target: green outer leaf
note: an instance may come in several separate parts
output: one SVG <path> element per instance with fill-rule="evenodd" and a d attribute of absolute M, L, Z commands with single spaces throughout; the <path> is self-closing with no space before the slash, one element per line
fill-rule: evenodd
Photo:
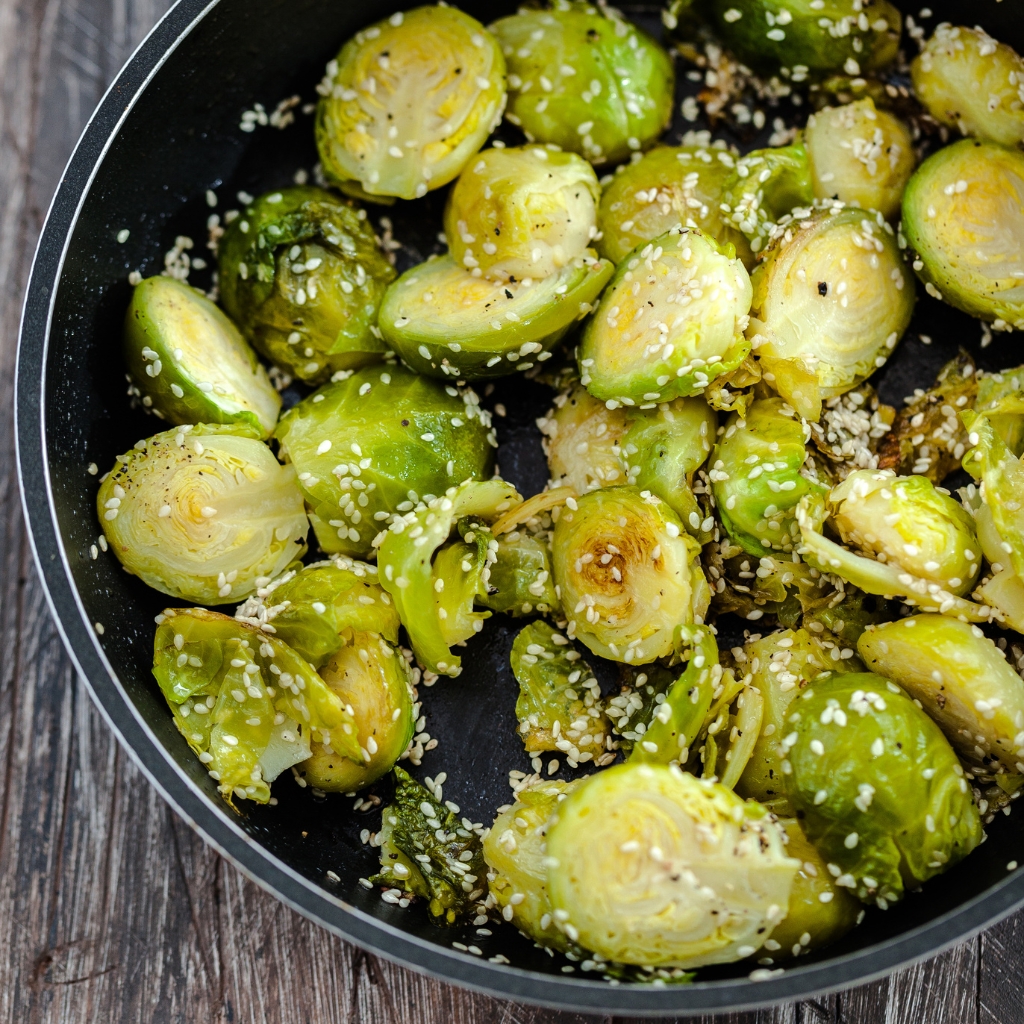
<path fill-rule="evenodd" d="M 482 628 L 483 621 L 490 616 L 490 611 L 476 612 L 473 607 L 487 593 L 492 538 L 489 529 L 478 521 L 462 519 L 457 523 L 464 540 L 453 540 L 440 548 L 434 558 L 432 572 L 434 602 L 445 641 L 449 647 L 469 639 Z"/>
<path fill-rule="evenodd" d="M 546 613 L 556 612 L 560 606 L 554 584 L 549 548 L 545 542 L 522 531 L 518 530 L 499 537 L 496 558 L 490 569 L 487 592 L 478 598 L 478 603 L 494 611 L 517 617 L 535 612 Z"/>

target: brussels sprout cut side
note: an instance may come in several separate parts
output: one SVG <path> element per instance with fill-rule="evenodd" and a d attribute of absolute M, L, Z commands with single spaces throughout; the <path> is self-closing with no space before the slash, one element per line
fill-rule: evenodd
<path fill-rule="evenodd" d="M 353 180 L 366 195 L 415 199 L 453 180 L 477 151 L 500 120 L 505 102 L 505 61 L 493 36 L 471 17 L 454 8 L 439 4 L 398 13 L 358 33 L 328 65 L 316 114 L 316 140 L 326 176 L 343 185 Z"/>

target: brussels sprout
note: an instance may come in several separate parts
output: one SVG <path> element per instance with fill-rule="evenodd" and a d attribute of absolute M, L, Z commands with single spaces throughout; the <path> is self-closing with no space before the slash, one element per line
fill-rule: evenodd
<path fill-rule="evenodd" d="M 656 496 L 633 487 L 615 487 L 592 491 L 563 509 L 555 528 L 552 549 L 554 574 L 568 622 L 567 635 L 582 642 L 594 653 L 619 662 L 645 664 L 672 652 L 674 630 L 677 625 L 702 620 L 711 597 L 699 562 L 699 546 L 688 535 L 674 512 Z"/>
<path fill-rule="evenodd" d="M 380 310 L 379 325 L 384 338 L 411 368 L 433 377 L 474 380 L 499 377 L 532 367 L 550 357 L 550 351 L 572 326 L 589 313 L 612 273 L 611 263 L 588 256 L 577 258 L 544 280 L 501 283 L 475 276 L 459 266 L 451 255 L 433 259 L 406 272 L 388 289 Z"/>
<path fill-rule="evenodd" d="M 581 381 L 596 398 L 630 406 L 658 402 L 702 393 L 713 379 L 738 367 L 750 349 L 744 336 L 751 299 L 751 282 L 743 265 L 697 229 L 674 230 L 637 249 L 621 262 L 596 312 L 585 328 L 579 354 Z"/>
<path fill-rule="evenodd" d="M 555 590 L 548 545 L 538 538 L 519 530 L 499 537 L 495 560 L 491 566 L 485 594 L 477 597 L 477 603 L 493 611 L 506 613 L 514 617 L 538 612 L 544 615 L 559 609 L 559 601 Z"/>
<path fill-rule="evenodd" d="M 596 208 L 601 190 L 592 167 L 577 155 L 534 145 L 515 148 L 496 148 L 483 151 L 477 160 L 463 172 L 449 194 L 444 219 L 445 232 L 455 263 L 493 280 L 505 282 L 544 279 L 584 256 L 596 232 Z"/>
<path fill-rule="evenodd" d="M 915 94 L 933 117 L 942 124 L 958 128 L 963 133 L 1012 147 L 1024 140 L 1024 61 L 1012 48 L 993 39 L 979 27 L 973 29 L 944 22 L 938 25 L 922 52 L 911 63 L 911 77 Z"/>
<path fill-rule="evenodd" d="M 911 178 L 903 195 L 902 228 L 913 256 L 913 266 L 929 294 L 1003 329 L 1024 329 L 1024 255 L 1019 240 L 1024 234 L 1024 154 L 991 143 L 963 140 L 941 149 L 923 162 Z"/>
<path fill-rule="evenodd" d="M 343 185 L 353 181 L 367 195 L 414 199 L 453 180 L 483 144 L 500 119 L 505 103 L 505 63 L 496 40 L 473 18 L 452 7 L 437 5 L 400 12 L 356 34 L 327 66 L 316 115 L 316 142 L 326 176 Z"/>
<path fill-rule="evenodd" d="M 398 365 L 365 369 L 320 389 L 283 416 L 276 432 L 282 456 L 294 464 L 319 544 L 324 551 L 366 558 L 372 551 L 372 541 L 387 519 L 412 508 L 423 497 L 441 494 L 451 483 L 489 475 L 493 461 L 489 414 L 480 409 L 475 393 L 445 388 Z"/>
<path fill-rule="evenodd" d="M 343 634 L 346 629 L 379 633 L 393 645 L 398 642 L 399 619 L 389 596 L 378 584 L 376 567 L 338 555 L 331 559 L 291 570 L 260 589 L 236 611 L 236 618 L 272 633 L 291 647 L 317 669 L 348 642 Z"/>
<path fill-rule="evenodd" d="M 962 859 L 982 840 L 980 818 L 956 755 L 938 727 L 900 688 L 875 674 L 858 673 L 817 680 L 791 706 L 786 728 L 793 730 L 780 741 L 788 753 L 783 765 L 788 796 L 810 839 L 826 862 L 838 885 L 848 888 L 862 901 L 885 906 L 901 898 L 905 886 L 915 887 Z"/>
<path fill-rule="evenodd" d="M 124 348 L 127 367 L 148 408 L 173 424 L 212 423 L 243 423 L 258 430 L 263 438 L 272 434 L 282 404 L 265 371 L 234 324 L 203 293 L 169 276 L 150 277 L 136 286 L 125 317 Z"/>
<path fill-rule="evenodd" d="M 442 597 L 444 591 L 455 588 L 459 596 L 459 608 L 486 586 L 485 575 L 477 561 L 443 561 L 443 570 L 435 573 L 432 558 L 461 518 L 476 517 L 491 521 L 520 499 L 514 488 L 498 478 L 482 482 L 469 481 L 447 491 L 400 517 L 376 540 L 381 584 L 391 595 L 418 659 L 430 671 L 457 677 L 461 669 L 461 661 L 449 648 L 482 627 L 482 619 L 488 613 L 478 614 L 468 635 L 447 627 L 448 610 Z M 472 584 L 468 591 L 462 586 L 462 574 L 472 574 Z M 467 533 L 466 544 L 473 543 Z"/>
<path fill-rule="evenodd" d="M 1008 663 L 1002 652 L 975 626 L 940 615 L 922 615 L 867 629 L 857 646 L 868 667 L 900 684 L 940 726 L 963 759 L 990 771 L 1024 773 L 1024 681 Z"/>
<path fill-rule="evenodd" d="M 265 803 L 270 799 L 270 783 L 285 769 L 309 757 L 311 742 L 333 745 L 337 758 L 362 763 L 357 723 L 340 698 L 328 688 L 312 667 L 286 644 L 255 627 L 219 613 L 195 609 L 166 609 L 159 617 L 154 643 L 153 673 L 172 711 L 176 726 L 205 765 L 230 804 L 235 797 Z"/>
<path fill-rule="evenodd" d="M 480 839 L 475 833 L 464 827 L 455 814 L 422 785 L 397 765 L 394 769 L 396 784 L 394 800 L 383 812 L 380 840 L 381 871 L 370 880 L 375 883 L 403 889 L 425 899 L 433 922 L 444 927 L 458 925 L 473 912 L 474 904 L 486 891 L 486 868 Z"/>
<path fill-rule="evenodd" d="M 377 311 L 386 287 L 396 274 L 379 249 L 364 214 L 319 188 L 293 187 L 261 196 L 229 225 L 219 245 L 219 285 L 222 304 L 259 352 L 292 375 L 308 383 L 321 383 L 337 371 L 360 367 L 383 359 L 387 349 L 375 329 Z"/>
<path fill-rule="evenodd" d="M 568 644 L 567 639 L 545 622 L 535 621 L 522 629 L 516 637 L 511 652 L 511 666 L 520 688 L 516 709 L 520 735 L 529 754 L 555 750 L 563 752 L 571 764 L 593 761 L 601 763 L 610 742 L 610 726 L 602 708 L 600 688 L 590 668 Z"/>
<path fill-rule="evenodd" d="M 689 967 L 733 961 L 753 954 L 784 915 L 799 862 L 786 856 L 782 831 L 758 803 L 746 803 L 722 786 L 695 778 L 672 766 L 630 764 L 613 767 L 582 782 L 556 809 L 547 838 L 548 886 L 555 922 L 571 940 L 607 958 L 631 964 Z"/>
<path fill-rule="evenodd" d="M 818 420 L 823 399 L 848 392 L 887 360 L 909 323 L 914 305 L 914 288 L 889 227 L 880 214 L 841 208 L 819 212 L 778 231 L 753 276 L 752 318 L 748 334 L 764 371 L 764 379 L 806 419 Z"/>
<path fill-rule="evenodd" d="M 896 7 L 884 0 L 726 0 L 709 0 L 708 15 L 718 35 L 728 48 L 749 66 L 769 72 L 792 71 L 794 79 L 818 77 L 842 70 L 854 76 L 883 67 L 896 57 L 900 40 L 901 16 Z"/>
<path fill-rule="evenodd" d="M 744 416 L 733 414 L 711 456 L 709 477 L 722 525 L 732 541 L 749 554 L 759 557 L 769 550 L 792 552 L 799 534 L 794 511 L 802 496 L 812 493 L 825 493 L 825 487 L 811 477 L 805 444 L 810 432 L 782 399 L 772 398 L 752 402 Z"/>
<path fill-rule="evenodd" d="M 732 225 L 721 209 L 723 187 L 736 165 L 736 158 L 725 148 L 692 145 L 677 147 L 658 146 L 636 161 L 619 167 L 611 181 L 603 190 L 598 215 L 599 239 L 597 243 L 600 254 L 618 264 L 634 249 L 660 236 L 674 227 L 698 228 L 724 246 L 732 243 L 738 256 L 749 268 L 753 260 L 746 237 Z"/>
<path fill-rule="evenodd" d="M 97 494 L 97 513 L 108 542 L 125 569 L 158 591 L 180 599 L 211 604 L 236 603 L 266 583 L 304 553 L 308 526 L 293 468 L 281 465 L 261 439 L 257 428 L 239 425 L 184 425 L 152 436 L 117 458 L 114 468 L 105 476 Z"/>
<path fill-rule="evenodd" d="M 363 756 L 360 762 L 340 756 L 331 742 L 312 742 L 310 757 L 295 768 L 298 777 L 320 791 L 348 793 L 368 786 L 386 774 L 408 747 L 413 737 L 415 720 L 408 668 L 403 657 L 379 633 L 354 631 L 347 627 L 344 631 L 345 645 L 336 651 L 320 672 L 324 683 L 342 702 L 353 717 L 360 736 Z"/>
<path fill-rule="evenodd" d="M 672 61 L 663 48 L 610 7 L 596 7 L 580 0 L 556 0 L 550 10 L 522 10 L 491 25 L 508 63 L 510 100 L 506 119 L 522 128 L 530 141 L 555 144 L 565 150 L 579 153 L 595 164 L 616 163 L 651 144 L 669 125 L 673 105 L 674 79 Z"/>
<path fill-rule="evenodd" d="M 848 204 L 880 212 L 888 220 L 898 215 L 903 190 L 915 164 L 912 136 L 905 124 L 887 111 L 877 110 L 872 98 L 865 98 L 843 106 L 825 109 L 809 117 L 803 134 L 813 180 L 814 196 L 820 199 L 835 198 Z"/>

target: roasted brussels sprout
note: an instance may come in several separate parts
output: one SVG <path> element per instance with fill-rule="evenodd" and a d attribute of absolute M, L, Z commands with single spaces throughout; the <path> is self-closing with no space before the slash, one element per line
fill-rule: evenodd
<path fill-rule="evenodd" d="M 1024 328 L 1024 251 L 1019 241 L 1024 233 L 1024 153 L 991 143 L 963 140 L 939 150 L 922 163 L 909 182 L 903 196 L 902 227 L 913 258 L 913 266 L 929 294 L 1003 329 Z"/>
<path fill-rule="evenodd" d="M 736 368 L 751 348 L 744 336 L 751 299 L 751 284 L 743 263 L 696 229 L 673 230 L 638 249 L 620 263 L 595 314 L 586 326 L 578 355 L 582 382 L 596 398 L 630 406 L 659 402 L 702 393 L 715 378 Z"/>
<path fill-rule="evenodd" d="M 433 793 L 396 766 L 394 772 L 396 783 L 394 800 L 383 812 L 380 840 L 381 871 L 370 881 L 410 892 L 426 900 L 429 914 L 437 925 L 456 926 L 472 913 L 474 905 L 486 891 L 486 868 L 480 839 L 474 832 L 464 827 L 455 814 L 438 800 Z"/>
<path fill-rule="evenodd" d="M 265 803 L 270 799 L 270 784 L 282 771 L 310 757 L 311 742 L 333 747 L 337 761 L 348 759 L 354 768 L 364 760 L 356 722 L 341 699 L 329 689 L 310 665 L 283 642 L 255 627 L 219 613 L 195 609 L 166 609 L 159 617 L 154 643 L 153 673 L 171 709 L 176 726 L 205 765 L 229 804 L 236 798 Z"/>
<path fill-rule="evenodd" d="M 901 17 L 898 9 L 886 0 L 716 0 L 710 0 L 708 14 L 717 33 L 728 48 L 752 68 L 772 72 L 789 71 L 794 79 L 823 76 L 841 71 L 854 76 L 883 67 L 896 58 L 901 32 Z"/>
<path fill-rule="evenodd" d="M 911 64 L 911 76 L 915 94 L 933 117 L 942 124 L 957 128 L 964 134 L 989 140 L 1007 146 L 1014 146 L 1024 141 L 1024 60 L 1011 48 L 995 40 L 980 28 L 955 27 L 947 22 L 938 25 L 922 51 Z"/>
<path fill-rule="evenodd" d="M 475 19 L 446 4 L 399 12 L 356 34 L 327 66 L 316 116 L 317 145 L 325 174 L 344 188 L 351 181 L 366 195 L 410 199 L 421 197 L 454 179 L 482 145 L 500 119 L 505 103 L 505 63 L 496 40 Z"/>
<path fill-rule="evenodd" d="M 674 76 L 671 58 L 657 43 L 611 8 L 593 6 L 580 0 L 556 0 L 549 10 L 520 9 L 519 13 L 502 19 L 490 26 L 499 41 L 508 64 L 509 108 L 506 119 L 522 128 L 530 141 L 555 144 L 565 150 L 579 153 L 595 164 L 615 163 L 648 146 L 669 126 L 673 104 Z"/>
<path fill-rule="evenodd" d="M 108 542 L 125 569 L 158 591 L 183 600 L 212 604 L 236 603 L 255 591 L 304 553 L 308 525 L 293 467 L 280 465 L 255 428 L 236 425 L 182 425 L 139 442 L 118 459 L 101 484 L 97 496 L 97 513 Z"/>
<path fill-rule="evenodd" d="M 723 189 L 736 165 L 736 157 L 726 149 L 708 146 L 690 145 L 678 147 L 658 146 L 638 160 L 621 166 L 603 191 L 598 212 L 599 239 L 597 244 L 600 254 L 616 263 L 622 261 L 633 249 L 655 239 L 674 227 L 697 228 L 723 245 L 732 244 L 745 265 L 752 266 L 753 259 L 746 238 L 723 213 L 721 206 Z"/>
<path fill-rule="evenodd" d="M 174 278 L 156 275 L 136 285 L 125 319 L 124 348 L 127 367 L 146 407 L 173 424 L 214 423 L 244 423 L 267 437 L 272 433 L 282 404 L 266 373 L 233 323 L 201 292 Z"/>
<path fill-rule="evenodd" d="M 521 530 L 517 530 L 497 537 L 497 547 L 487 583 L 486 593 L 477 598 L 477 603 L 493 611 L 506 613 L 514 617 L 536 613 L 546 614 L 557 610 L 560 604 L 555 590 L 549 548 L 544 541 Z"/>
<path fill-rule="evenodd" d="M 827 108 L 809 117 L 803 134 L 813 180 L 814 196 L 820 199 L 832 198 L 868 210 L 876 210 L 889 220 L 899 213 L 903 190 L 913 170 L 915 160 L 911 134 L 903 122 L 885 110 L 877 110 L 870 96 L 839 107 Z"/>
<path fill-rule="evenodd" d="M 613 272 L 611 263 L 588 256 L 575 259 L 554 274 L 539 281 L 497 282 L 475 276 L 461 267 L 449 256 L 433 259 L 406 272 L 388 289 L 380 310 L 379 325 L 384 338 L 408 365 L 418 372 L 440 378 L 476 380 L 499 377 L 530 368 L 551 357 L 550 351 L 575 322 L 587 315 Z"/>
<path fill-rule="evenodd" d="M 654 495 L 634 487 L 613 487 L 590 492 L 564 507 L 555 528 L 552 549 L 554 574 L 568 622 L 567 635 L 584 643 L 594 653 L 619 662 L 646 664 L 672 652 L 675 626 L 702 620 L 711 597 L 699 561 L 699 546 L 689 536 L 674 512 Z"/>
<path fill-rule="evenodd" d="M 582 782 L 556 809 L 547 840 L 548 885 L 555 923 L 571 940 L 607 958 L 631 964 L 689 967 L 733 961 L 755 953 L 785 913 L 799 862 L 786 856 L 782 831 L 759 804 L 745 802 L 721 785 L 696 779 L 673 766 L 630 764 L 612 767 Z"/>
<path fill-rule="evenodd" d="M 890 228 L 882 216 L 851 208 L 820 212 L 778 230 L 753 276 L 752 317 L 748 334 L 764 371 L 764 379 L 807 420 L 819 419 L 822 399 L 848 392 L 884 363 L 909 324 L 915 299 L 913 279 L 905 267 Z"/>
<path fill-rule="evenodd" d="M 379 249 L 364 214 L 317 187 L 294 187 L 262 195 L 229 225 L 219 245 L 219 285 L 222 304 L 258 351 L 290 374 L 308 383 L 322 383 L 337 371 L 357 368 L 382 360 L 387 349 L 376 330 L 377 311 L 386 287 L 396 274 Z"/>
<path fill-rule="evenodd" d="M 492 280 L 510 282 L 545 279 L 586 254 L 596 231 L 596 208 L 601 190 L 592 167 L 577 155 L 533 145 L 523 147 L 486 149 L 461 175 L 449 195 L 443 222 L 451 254 L 457 264 Z"/>
<path fill-rule="evenodd" d="M 423 498 L 440 494 L 453 483 L 489 475 L 492 464 L 488 413 L 480 409 L 475 394 L 444 387 L 397 365 L 364 369 L 320 389 L 283 416 L 276 432 L 282 455 L 294 465 L 319 544 L 324 551 L 366 558 L 372 551 L 372 540 L 391 515 L 405 513 Z"/>
<path fill-rule="evenodd" d="M 788 753 L 783 765 L 788 796 L 808 836 L 828 865 L 838 885 L 850 889 L 859 900 L 884 907 L 902 897 L 905 886 L 915 887 L 965 857 L 983 838 L 979 815 L 956 755 L 936 724 L 897 686 L 870 672 L 818 679 L 793 702 L 786 726 L 792 730 L 780 742 Z"/>

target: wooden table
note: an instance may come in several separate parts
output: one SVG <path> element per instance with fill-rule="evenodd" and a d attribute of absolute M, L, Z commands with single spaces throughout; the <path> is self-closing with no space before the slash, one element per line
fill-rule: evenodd
<path fill-rule="evenodd" d="M 418 976 L 354 948 L 277 903 L 210 850 L 168 809 L 108 731 L 69 662 L 45 604 L 23 525 L 15 473 L 12 409 L 16 332 L 31 256 L 49 202 L 72 146 L 107 85 L 170 0 L 0 0 L 0 408 L 0 596 L 0 841 L 0 1021 L 22 1024 L 145 1024 L 149 1022 L 289 1024 L 576 1024 L 595 1019 L 495 1001 Z M 1023 913 L 930 962 L 870 986 L 804 1003 L 714 1020 L 787 1024 L 911 1022 L 915 1024 L 1024 1024 L 1020 965 L 1024 959 Z"/>

